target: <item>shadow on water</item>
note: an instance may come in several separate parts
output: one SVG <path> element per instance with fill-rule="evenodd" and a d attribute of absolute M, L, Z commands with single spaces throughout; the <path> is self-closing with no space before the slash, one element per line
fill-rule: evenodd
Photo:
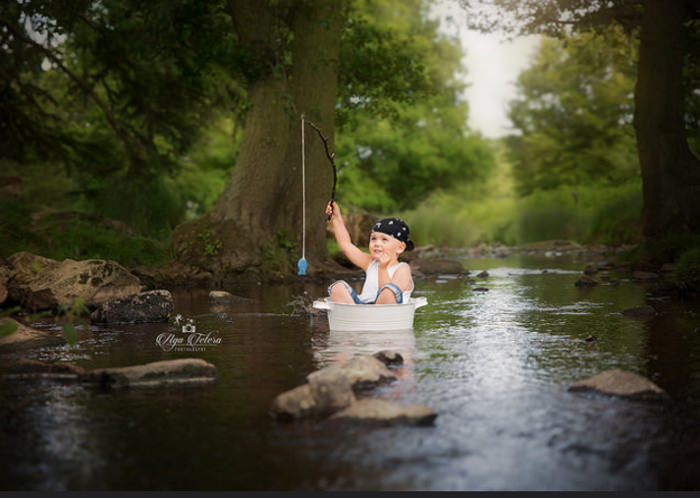
<path fill-rule="evenodd" d="M 325 287 L 301 282 L 294 286 L 250 285 L 227 290 L 245 298 L 226 306 L 209 307 L 206 290 L 175 293 L 175 312 L 192 321 L 199 332 L 219 334 L 222 343 L 195 351 L 165 351 L 155 343 L 158 335 L 174 330 L 173 324 L 118 325 L 81 330 L 77 347 L 46 348 L 31 354 L 35 359 L 71 361 L 86 368 L 127 365 L 181 357 L 201 357 L 217 365 L 219 380 L 216 387 L 162 392 L 143 391 L 103 392 L 42 381 L 4 381 L 0 386 L 6 406 L 0 410 L 0 488 L 34 490 L 129 489 L 160 490 L 332 489 L 551 490 L 652 490 L 698 487 L 694 471 L 700 460 L 700 334 L 697 304 L 661 300 L 651 302 L 661 313 L 650 321 L 627 319 L 619 311 L 648 302 L 646 287 L 620 276 L 620 283 L 583 290 L 573 286 L 583 265 L 579 260 L 513 258 L 505 260 L 464 260 L 468 268 L 489 271 L 490 276 L 471 285 L 466 279 L 447 276 L 417 281 L 416 295 L 426 296 L 430 304 L 417 312 L 413 331 L 368 334 L 329 332 L 326 318 L 306 315 L 303 304 L 325 293 Z M 274 396 L 303 382 L 306 374 L 329 363 L 388 348 L 403 350 L 407 360 L 396 383 L 377 389 L 376 395 L 401 403 L 426 403 L 439 414 L 434 427 L 374 428 L 332 425 L 326 422 L 276 423 L 267 412 Z M 649 377 L 672 395 L 672 402 L 660 405 L 566 391 L 574 380 L 618 367 Z"/>

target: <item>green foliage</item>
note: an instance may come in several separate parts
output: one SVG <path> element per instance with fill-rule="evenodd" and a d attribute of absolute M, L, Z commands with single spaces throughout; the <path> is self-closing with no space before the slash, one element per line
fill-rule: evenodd
<path fill-rule="evenodd" d="M 603 184 L 618 185 L 640 176 L 634 130 L 632 126 L 634 85 L 636 76 L 636 43 L 618 28 L 610 28 L 601 34 L 585 33 L 562 40 L 544 39 L 532 65 L 519 76 L 517 86 L 520 95 L 510 103 L 509 116 L 519 134 L 509 137 L 510 154 L 519 193 L 526 196 L 538 189 L 551 189 L 561 185 L 577 186 L 593 182 Z"/>
<path fill-rule="evenodd" d="M 205 229 L 205 230 L 197 234 L 197 238 L 201 240 L 203 244 L 205 253 L 210 256 L 216 256 L 219 252 L 224 243 L 220 240 L 215 238 L 209 229 Z"/>
<path fill-rule="evenodd" d="M 59 211 L 48 213 L 39 212 L 36 207 L 20 199 L 8 199 L 0 197 L 0 233 L 3 243 L 0 247 L 0 255 L 7 257 L 16 252 L 27 251 L 53 259 L 62 260 L 66 258 L 77 259 L 106 259 L 115 260 L 126 265 L 161 265 L 169 259 L 169 238 L 158 241 L 135 234 L 126 225 L 92 213 L 69 211 Z"/>
<path fill-rule="evenodd" d="M 88 328 L 89 324 L 83 317 L 89 315 L 89 311 L 83 299 L 79 298 L 76 298 L 72 305 L 63 307 L 60 310 L 64 315 L 65 322 L 62 327 L 64 337 L 72 348 L 77 341 L 77 331 L 74 322 L 79 322 Z"/>
<path fill-rule="evenodd" d="M 385 212 L 415 207 L 435 189 L 446 188 L 459 181 L 477 181 L 483 179 L 493 165 L 492 152 L 482 138 L 468 133 L 466 126 L 468 108 L 457 96 L 463 87 L 455 77 L 461 69 L 461 51 L 458 44 L 438 34 L 436 22 L 425 20 L 426 2 L 420 1 L 373 0 L 356 2 L 344 33 L 342 62 L 348 70 L 341 70 L 341 85 L 336 142 L 339 171 L 338 191 L 342 200 L 375 212 Z"/>
<path fill-rule="evenodd" d="M 0 338 L 3 337 L 8 336 L 14 333 L 18 330 L 19 327 L 17 323 L 11 322 L 6 322 L 2 324 L 0 324 Z"/>

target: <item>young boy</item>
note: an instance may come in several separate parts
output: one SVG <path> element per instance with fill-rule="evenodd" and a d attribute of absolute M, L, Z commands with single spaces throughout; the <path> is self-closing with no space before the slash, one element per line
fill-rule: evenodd
<path fill-rule="evenodd" d="M 362 304 L 400 304 L 407 301 L 414 288 L 410 266 L 405 263 L 399 263 L 398 256 L 406 250 L 411 251 L 415 246 L 409 238 L 409 229 L 405 222 L 396 218 L 385 218 L 376 223 L 370 231 L 369 254 L 365 253 L 352 243 L 337 204 L 333 203 L 332 216 L 331 221 L 337 243 L 348 259 L 366 272 L 365 282 L 359 296 L 349 284 L 342 280 L 334 282 L 329 288 L 330 300 L 336 302 Z M 327 215 L 331 215 L 331 204 L 329 203 L 326 210 Z"/>

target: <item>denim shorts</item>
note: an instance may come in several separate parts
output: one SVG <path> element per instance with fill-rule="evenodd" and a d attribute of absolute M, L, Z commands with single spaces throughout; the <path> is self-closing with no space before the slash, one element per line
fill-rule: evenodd
<path fill-rule="evenodd" d="M 375 304 L 377 300 L 384 289 L 389 289 L 394 293 L 396 300 L 397 304 L 403 304 L 403 293 L 397 285 L 392 283 L 388 283 L 384 285 L 379 289 L 375 298 L 373 301 L 365 302 L 361 301 L 358 296 L 356 292 L 350 285 L 350 284 L 343 280 L 339 280 L 332 283 L 328 288 L 328 294 L 330 295 L 332 287 L 339 283 L 345 284 L 344 285 L 350 294 L 355 304 Z"/>

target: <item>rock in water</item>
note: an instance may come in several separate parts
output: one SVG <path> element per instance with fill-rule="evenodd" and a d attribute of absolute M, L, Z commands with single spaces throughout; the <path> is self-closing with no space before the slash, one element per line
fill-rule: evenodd
<path fill-rule="evenodd" d="M 387 425 L 405 424 L 410 425 L 431 425 L 434 421 L 437 415 L 431 408 L 423 405 L 401 406 L 394 404 L 382 399 L 363 399 L 351 405 L 347 408 L 331 416 L 331 420 L 338 420 Z"/>
<path fill-rule="evenodd" d="M 570 392 L 582 392 L 591 391 L 634 399 L 647 400 L 661 400 L 668 397 L 665 391 L 649 380 L 639 375 L 626 371 L 618 369 L 613 369 L 586 379 L 580 380 L 574 383 L 569 389 Z"/>
<path fill-rule="evenodd" d="M 23 358 L 18 361 L 7 366 L 5 371 L 4 378 L 15 378 L 19 379 L 32 378 L 45 378 L 64 381 L 68 380 L 72 380 L 76 381 L 83 377 L 86 373 L 83 368 L 68 363 L 58 362 L 50 363 L 37 360 Z"/>
<path fill-rule="evenodd" d="M 159 388 L 195 386 L 214 384 L 217 380 L 217 373 L 215 365 L 198 358 L 186 358 L 180 359 L 159 361 L 141 365 L 91 370 L 81 380 L 86 382 L 98 384 L 102 387 L 117 388 Z"/>
<path fill-rule="evenodd" d="M 624 315 L 633 318 L 645 319 L 650 318 L 657 315 L 656 309 L 649 305 L 644 305 L 642 306 L 634 307 L 623 310 L 622 313 Z"/>
<path fill-rule="evenodd" d="M 307 380 L 311 382 L 326 376 L 335 376 L 338 372 L 346 377 L 355 391 L 374 387 L 381 384 L 396 380 L 396 375 L 389 370 L 381 361 L 374 357 L 370 356 L 360 356 L 343 363 L 335 364 L 326 367 L 312 373 L 307 376 Z"/>
<path fill-rule="evenodd" d="M 7 323 L 13 323 L 17 326 L 17 330 L 8 336 L 0 337 L 0 353 L 4 353 L 27 349 L 61 345 L 67 343 L 60 333 L 37 330 L 27 326 L 10 318 L 1 318 L 0 325 Z"/>
<path fill-rule="evenodd" d="M 81 298 L 87 306 L 96 306 L 111 299 L 138 293 L 140 289 L 140 280 L 116 262 L 96 259 L 80 261 L 67 259 L 61 262 L 23 252 L 13 254 L 8 260 L 14 270 L 8 282 L 9 299 L 19 303 L 25 308 L 36 310 L 52 309 L 73 305 L 75 298 Z"/>
<path fill-rule="evenodd" d="M 153 290 L 110 300 L 102 304 L 89 316 L 93 322 L 104 323 L 151 323 L 167 321 L 174 308 L 172 294 L 167 290 Z"/>
<path fill-rule="evenodd" d="M 399 352 L 391 350 L 383 350 L 372 355 L 387 366 L 398 366 L 402 365 L 404 361 L 403 356 Z"/>
<path fill-rule="evenodd" d="M 276 418 L 284 420 L 291 420 L 309 417 L 323 417 L 343 409 L 355 402 L 355 397 L 351 386 L 346 376 L 338 371 L 334 371 L 322 376 L 316 377 L 305 384 L 280 394 L 272 401 L 271 412 Z"/>
<path fill-rule="evenodd" d="M 587 275 L 581 275 L 579 279 L 576 281 L 574 285 L 578 287 L 590 287 L 599 285 L 599 282 L 593 278 Z"/>

